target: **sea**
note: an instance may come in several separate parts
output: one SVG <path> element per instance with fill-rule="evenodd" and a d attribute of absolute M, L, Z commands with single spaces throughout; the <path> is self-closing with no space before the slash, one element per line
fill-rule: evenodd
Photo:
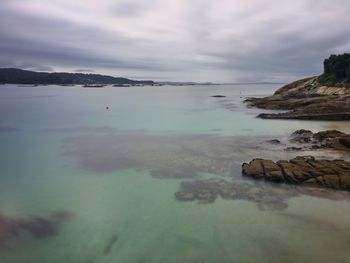
<path fill-rule="evenodd" d="M 347 192 L 311 189 L 301 186 L 283 186 L 282 192 L 274 202 L 262 202 L 247 198 L 224 199 L 219 196 L 209 202 L 178 200 L 175 195 L 185 183 L 210 179 L 223 180 L 235 184 L 237 188 L 248 184 L 256 190 L 249 194 L 259 193 L 259 189 L 278 191 L 280 185 L 258 182 L 242 176 L 242 164 L 258 157 L 274 160 L 289 159 L 299 155 L 313 155 L 319 158 L 341 159 L 350 160 L 350 155 L 329 150 L 307 151 L 284 151 L 290 144 L 289 137 L 292 132 L 299 129 L 318 131 L 334 129 L 350 133 L 349 122 L 325 121 L 265 120 L 255 117 L 264 110 L 247 107 L 243 102 L 245 98 L 269 96 L 282 85 L 275 84 L 236 84 L 230 85 L 158 86 L 86 88 L 79 86 L 36 86 L 0 85 L 0 263 L 7 263 L 188 263 L 232 263 L 307 263 L 350 262 L 350 196 Z M 270 139 L 279 139 L 281 144 L 269 144 Z M 212 95 L 224 95 L 218 98 Z"/>

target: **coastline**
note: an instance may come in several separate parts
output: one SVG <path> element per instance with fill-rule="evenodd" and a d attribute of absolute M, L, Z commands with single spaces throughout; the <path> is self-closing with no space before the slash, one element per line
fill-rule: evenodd
<path fill-rule="evenodd" d="M 277 90 L 273 95 L 261 98 L 247 98 L 244 102 L 249 107 L 254 107 L 269 110 L 279 110 L 284 111 L 277 113 L 261 113 L 256 117 L 266 119 L 325 121 L 345 121 L 350 120 L 350 88 L 343 82 L 334 83 L 330 86 L 324 85 L 322 79 L 326 73 L 326 69 L 324 75 L 298 80 L 284 86 Z M 256 158 L 247 163 L 242 163 L 242 174 L 253 179 L 261 179 L 266 181 L 290 184 L 309 185 L 323 188 L 350 191 L 350 163 L 343 160 L 332 160 L 328 159 L 316 160 L 314 156 L 299 156 L 290 160 L 281 160 L 274 162 L 271 160 L 260 158 Z M 328 130 L 315 133 L 309 130 L 297 130 L 290 137 L 290 141 L 298 144 L 297 146 L 289 147 L 285 149 L 300 152 L 307 150 L 317 150 L 332 149 L 338 151 L 342 151 L 348 154 L 350 150 L 350 136 L 340 131 L 334 130 Z M 280 144 L 279 140 L 275 139 L 271 139 L 271 143 Z"/>
<path fill-rule="evenodd" d="M 310 78 L 299 80 L 286 85 L 279 89 L 271 96 L 260 98 L 248 98 L 244 101 L 248 107 L 254 107 L 269 110 L 282 110 L 286 112 L 278 113 L 262 113 L 257 116 L 264 119 L 290 119 L 313 120 L 325 120 L 329 121 L 338 120 L 350 120 L 350 88 L 333 86 L 325 86 L 318 82 L 318 77 Z"/>

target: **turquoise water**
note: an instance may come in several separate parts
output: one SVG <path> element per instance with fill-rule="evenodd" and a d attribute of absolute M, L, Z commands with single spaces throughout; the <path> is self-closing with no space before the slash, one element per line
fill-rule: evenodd
<path fill-rule="evenodd" d="M 350 133 L 350 125 L 345 122 L 321 122 L 262 120 L 254 117 L 262 110 L 247 109 L 241 102 L 245 97 L 270 95 L 279 85 L 246 85 L 135 87 L 123 88 L 85 89 L 81 87 L 60 87 L 56 86 L 22 87 L 3 85 L 0 90 L 0 263 L 63 262 L 230 262 L 348 262 L 350 243 L 350 199 L 347 193 L 328 193 L 324 195 L 311 195 L 297 188 L 290 188 L 293 197 L 287 198 L 284 209 L 263 209 L 256 203 L 243 200 L 217 200 L 212 203 L 182 202 L 175 200 L 174 193 L 179 190 L 181 182 L 214 177 L 241 183 L 241 163 L 259 157 L 275 159 L 290 158 L 298 154 L 264 143 L 266 139 L 278 138 L 285 142 L 292 131 L 302 128 L 314 130 L 337 129 Z M 317 156 L 349 159 L 348 156 L 333 152 L 313 152 Z M 227 98 L 211 98 L 216 94 L 225 94 Z M 262 187 L 275 188 L 274 184 Z"/>

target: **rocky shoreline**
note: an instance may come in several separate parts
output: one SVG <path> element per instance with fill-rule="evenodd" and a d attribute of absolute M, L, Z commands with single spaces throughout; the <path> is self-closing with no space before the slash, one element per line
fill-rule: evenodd
<path fill-rule="evenodd" d="M 268 110 L 280 110 L 284 112 L 264 113 L 259 114 L 258 117 L 266 119 L 291 119 L 314 120 L 350 120 L 350 88 L 346 87 L 330 86 L 324 86 L 319 81 L 319 77 L 313 77 L 296 81 L 283 87 L 278 90 L 271 96 L 260 98 L 247 98 L 244 102 L 250 107 L 255 107 Z"/>
<path fill-rule="evenodd" d="M 243 200 L 255 202 L 260 210 L 282 210 L 287 208 L 286 201 L 290 198 L 303 194 L 339 200 L 346 198 L 345 192 L 350 191 L 350 162 L 338 159 L 331 160 L 321 159 L 317 159 L 312 156 L 298 156 L 290 160 L 282 160 L 276 161 L 258 158 L 254 159 L 248 163 L 242 163 L 242 174 L 244 178 L 253 179 L 252 182 L 239 180 L 228 180 L 220 178 L 214 178 L 199 180 L 187 181 L 183 181 L 180 186 L 180 190 L 175 193 L 176 199 L 180 201 L 197 201 L 203 204 L 214 202 L 219 197 L 226 200 Z M 296 152 L 326 150 L 332 150 L 346 154 L 350 152 L 350 135 L 337 130 L 329 130 L 318 132 L 300 129 L 291 134 L 288 140 L 289 146 L 284 149 L 286 152 L 292 149 Z M 264 142 L 275 145 L 288 146 L 277 139 L 272 139 Z M 336 194 L 334 190 L 341 190 Z"/>
<path fill-rule="evenodd" d="M 276 162 L 270 160 L 257 158 L 247 163 L 242 163 L 242 174 L 253 179 L 261 179 L 267 181 L 281 183 L 314 186 L 340 190 L 350 191 L 350 162 L 342 160 L 317 160 L 312 156 L 299 156 L 290 160 L 280 160 Z M 288 141 L 302 147 L 287 147 L 285 150 L 293 149 L 294 151 L 313 150 L 327 149 L 346 152 L 350 152 L 350 135 L 336 130 L 330 130 L 313 133 L 312 131 L 302 129 L 292 133 Z M 279 140 L 270 140 L 270 143 L 280 144 Z"/>
<path fill-rule="evenodd" d="M 255 201 L 259 207 L 269 207 L 273 209 L 286 209 L 285 200 L 296 195 L 300 192 L 311 195 L 322 196 L 331 196 L 328 191 L 339 190 L 338 193 L 350 191 L 350 161 L 339 159 L 317 159 L 312 155 L 294 157 L 289 160 L 281 160 L 277 161 L 266 159 L 256 158 L 247 163 L 242 163 L 242 175 L 247 178 L 255 179 L 255 182 L 229 181 L 214 178 L 203 180 L 187 181 L 181 182 L 181 189 L 175 193 L 176 199 L 182 201 L 192 201 L 197 200 L 201 203 L 213 203 L 219 196 L 223 199 Z M 267 110 L 275 110 L 271 113 L 262 113 L 257 116 L 264 119 L 338 120 L 350 120 L 350 53 L 337 56 L 333 55 L 324 61 L 324 73 L 320 76 L 312 77 L 299 80 L 284 86 L 276 91 L 272 96 L 261 98 L 247 98 L 244 102 L 250 107 L 255 107 Z M 330 150 L 339 152 L 345 157 L 350 151 L 350 135 L 337 130 L 329 130 L 317 132 L 302 129 L 296 131 L 291 134 L 288 142 L 283 143 L 278 139 L 272 138 L 264 142 L 282 151 L 313 151 L 317 157 L 316 150 Z M 264 185 L 264 182 L 270 182 L 270 186 Z M 212 97 L 222 97 L 220 94 Z M 292 191 L 289 187 L 296 187 Z"/>
<path fill-rule="evenodd" d="M 244 101 L 250 107 L 255 107 L 267 110 L 278 110 L 283 112 L 262 113 L 257 116 L 264 119 L 290 119 L 313 120 L 350 120 L 350 53 L 341 55 L 333 55 L 324 61 L 324 73 L 320 76 L 312 77 L 299 80 L 286 85 L 279 89 L 271 96 L 260 98 L 249 98 Z M 299 156 L 290 160 L 280 160 L 276 162 L 264 159 L 255 159 L 242 165 L 242 175 L 257 179 L 262 179 L 266 181 L 291 184 L 313 185 L 319 187 L 350 191 L 350 163 L 343 160 L 317 160 L 312 156 Z M 291 136 L 289 142 L 297 144 L 297 146 L 287 147 L 284 151 L 293 151 L 327 149 L 339 151 L 350 151 L 350 135 L 336 130 L 323 131 L 315 133 L 311 131 L 302 129 L 294 132 Z M 269 140 L 273 144 L 280 144 L 279 140 Z"/>
<path fill-rule="evenodd" d="M 346 152 L 350 151 L 350 135 L 337 130 L 328 130 L 314 133 L 309 130 L 301 129 L 292 133 L 288 141 L 290 145 L 283 150 L 288 151 L 294 151 L 313 150 L 326 149 L 338 151 L 342 152 Z M 265 142 L 276 145 L 282 145 L 281 141 L 277 139 L 273 139 Z"/>
<path fill-rule="evenodd" d="M 262 179 L 271 182 L 293 184 L 299 184 L 329 188 L 333 189 L 350 191 L 350 163 L 343 160 L 317 160 L 311 156 L 299 156 L 289 161 L 283 160 L 275 162 L 271 160 L 259 159 L 255 159 L 248 163 L 244 163 L 242 166 L 242 171 L 243 175 L 256 179 Z"/>

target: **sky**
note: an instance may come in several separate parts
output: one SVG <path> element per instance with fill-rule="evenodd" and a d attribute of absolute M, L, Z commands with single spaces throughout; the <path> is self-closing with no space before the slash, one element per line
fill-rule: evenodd
<path fill-rule="evenodd" d="M 0 67 L 16 67 L 31 70 L 44 71 L 92 72 L 136 79 L 149 79 L 161 81 L 185 81 L 230 83 L 255 82 L 287 82 L 308 76 L 321 74 L 323 60 L 331 54 L 350 52 L 350 0 L 171 0 L 5 0 L 0 0 Z"/>

